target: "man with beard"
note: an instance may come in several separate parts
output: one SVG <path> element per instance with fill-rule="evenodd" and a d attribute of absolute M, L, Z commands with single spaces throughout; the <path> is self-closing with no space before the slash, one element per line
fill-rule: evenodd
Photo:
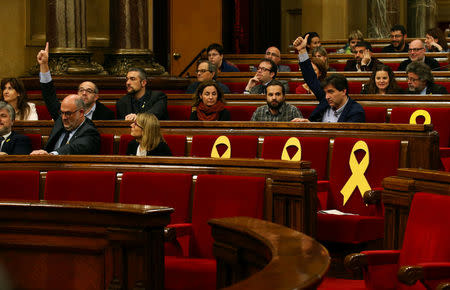
<path fill-rule="evenodd" d="M 135 121 L 138 113 L 146 112 L 154 114 L 159 120 L 168 120 L 167 103 L 167 97 L 162 91 L 153 91 L 149 89 L 146 89 L 147 81 L 146 72 L 140 68 L 129 68 L 126 78 L 126 87 L 128 94 L 119 99 L 116 103 L 117 115 L 118 119 L 122 119 Z"/>
<path fill-rule="evenodd" d="M 40 82 L 43 98 L 46 104 L 48 110 L 54 120 L 59 118 L 60 103 L 57 98 L 56 91 L 52 80 L 48 63 L 49 57 L 49 45 L 47 41 L 45 49 L 40 51 L 37 56 L 37 60 L 40 66 Z M 95 120 L 111 120 L 115 119 L 114 112 L 98 101 L 99 98 L 97 85 L 90 81 L 84 81 L 78 87 L 78 94 L 83 100 L 86 107 L 85 110 L 85 115 L 88 119 Z"/>
<path fill-rule="evenodd" d="M 423 95 L 432 94 L 446 94 L 448 93 L 445 87 L 434 83 L 434 78 L 430 69 L 429 66 L 422 62 L 414 61 L 407 66 L 406 71 L 408 79 L 408 86 L 410 92 L 419 94 Z"/>
<path fill-rule="evenodd" d="M 414 39 L 409 45 L 409 49 L 408 53 L 410 58 L 401 62 L 398 68 L 398 71 L 405 71 L 407 66 L 411 63 L 416 61 L 424 63 L 429 66 L 431 70 L 438 70 L 440 67 L 439 63 L 434 58 L 425 56 L 425 46 L 423 41 L 419 39 Z"/>
<path fill-rule="evenodd" d="M 383 65 L 380 61 L 372 56 L 372 49 L 371 44 L 365 41 L 360 41 L 355 46 L 355 50 L 354 59 L 349 59 L 346 64 L 344 71 L 372 71 L 378 65 Z"/>
<path fill-rule="evenodd" d="M 319 104 L 310 115 L 309 119 L 299 119 L 293 120 L 299 122 L 365 122 L 365 113 L 361 105 L 351 99 L 348 95 L 348 83 L 344 75 L 338 74 L 332 74 L 324 79 L 321 85 L 314 71 L 310 60 L 306 50 L 307 39 L 310 35 L 306 35 L 305 38 L 299 37 L 292 43 L 299 53 L 299 64 L 305 81 L 318 100 Z"/>
<path fill-rule="evenodd" d="M 13 107 L 9 104 L 0 100 L 0 155 L 28 155 L 32 149 L 32 145 L 30 140 L 27 136 L 19 134 L 11 130 L 14 123 L 15 117 L 15 111 Z"/>
<path fill-rule="evenodd" d="M 395 25 L 391 28 L 390 33 L 390 40 L 391 44 L 383 48 L 382 51 L 384 53 L 395 53 L 408 52 L 409 47 L 407 43 L 406 44 L 407 33 L 405 27 L 402 25 Z"/>
<path fill-rule="evenodd" d="M 92 121 L 85 117 L 85 107 L 81 96 L 72 94 L 65 97 L 61 103 L 60 112 L 60 116 L 55 121 L 47 143 L 44 150 L 35 150 L 31 152 L 31 155 L 56 155 L 99 154 L 100 148 L 100 135 Z"/>
<path fill-rule="evenodd" d="M 283 122 L 293 121 L 296 119 L 301 119 L 302 115 L 298 108 L 285 102 L 285 89 L 282 83 L 274 80 L 267 85 L 266 91 L 266 95 L 267 105 L 259 106 L 255 111 L 250 121 L 285 121 Z"/>

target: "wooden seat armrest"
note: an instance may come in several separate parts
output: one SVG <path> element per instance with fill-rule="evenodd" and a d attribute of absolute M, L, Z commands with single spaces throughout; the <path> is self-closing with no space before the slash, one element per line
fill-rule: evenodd
<path fill-rule="evenodd" d="M 164 238 L 165 242 L 172 242 L 176 241 L 176 229 L 172 227 L 165 227 L 164 230 Z"/>
<path fill-rule="evenodd" d="M 446 282 L 439 284 L 436 289 L 437 290 L 450 290 L 450 282 Z"/>
<path fill-rule="evenodd" d="M 413 285 L 418 281 L 424 278 L 424 272 L 422 267 L 420 266 L 402 266 L 399 270 L 397 274 L 398 280 L 403 283 L 407 285 Z"/>
<path fill-rule="evenodd" d="M 363 269 L 363 268 L 367 267 L 367 257 L 365 254 L 359 253 L 353 253 L 355 254 L 350 254 L 345 257 L 344 263 L 345 267 L 355 274 L 361 274 Z"/>
<path fill-rule="evenodd" d="M 381 202 L 381 198 L 382 190 L 369 190 L 365 192 L 364 195 L 363 200 L 364 198 L 364 203 L 369 204 L 378 204 Z"/>

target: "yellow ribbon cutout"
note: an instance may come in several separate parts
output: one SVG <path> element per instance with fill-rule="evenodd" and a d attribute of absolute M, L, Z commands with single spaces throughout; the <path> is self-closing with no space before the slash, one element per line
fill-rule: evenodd
<path fill-rule="evenodd" d="M 211 156 L 213 158 L 231 158 L 231 146 L 229 138 L 225 136 L 221 136 L 217 138 L 214 144 L 212 149 Z M 227 146 L 227 147 L 226 151 L 220 157 L 216 146 L 223 144 Z"/>
<path fill-rule="evenodd" d="M 428 111 L 419 109 L 421 110 L 417 110 L 411 115 L 409 123 L 412 124 L 417 124 L 416 121 L 417 117 L 422 116 L 425 118 L 424 124 L 431 124 L 431 117 Z"/>
<path fill-rule="evenodd" d="M 352 174 L 344 186 L 341 190 L 343 197 L 343 204 L 344 206 L 356 188 L 358 187 L 362 197 L 366 191 L 371 189 L 371 188 L 364 174 L 368 167 L 369 163 L 369 151 L 368 146 L 366 142 L 360 140 L 354 144 L 350 157 L 349 163 Z M 360 163 L 358 163 L 355 152 L 360 149 L 366 153 Z"/>
<path fill-rule="evenodd" d="M 301 159 L 301 145 L 299 140 L 295 137 L 292 137 L 288 139 L 283 149 L 281 158 L 282 160 L 291 161 L 300 161 Z M 295 146 L 298 150 L 295 155 L 291 158 L 290 157 L 288 153 L 287 148 L 290 146 Z"/>

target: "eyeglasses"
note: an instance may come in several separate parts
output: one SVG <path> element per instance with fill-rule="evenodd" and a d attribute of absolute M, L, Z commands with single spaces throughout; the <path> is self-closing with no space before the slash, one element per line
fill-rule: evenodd
<path fill-rule="evenodd" d="M 95 90 L 88 88 L 90 89 L 80 88 L 79 87 L 78 92 L 81 93 L 85 92 L 91 94 L 95 93 Z"/>
<path fill-rule="evenodd" d="M 258 71 L 266 72 L 271 70 L 271 69 L 263 67 L 258 67 L 257 70 Z"/>
<path fill-rule="evenodd" d="M 197 70 L 196 73 L 198 74 L 202 74 L 209 71 L 210 70 L 203 69 L 199 69 L 201 70 Z"/>
<path fill-rule="evenodd" d="M 280 57 L 280 55 L 275 53 L 267 52 L 266 53 L 267 56 Z"/>
<path fill-rule="evenodd" d="M 138 121 L 134 121 L 132 124 L 135 126 L 139 127 L 139 128 L 143 129 L 143 127 L 136 122 Z"/>
<path fill-rule="evenodd" d="M 65 116 L 69 118 L 74 114 L 82 109 L 77 109 L 79 110 L 71 111 L 73 112 L 69 111 L 65 112 L 61 111 L 58 113 L 62 116 Z"/>
<path fill-rule="evenodd" d="M 208 53 L 208 57 L 215 57 L 221 55 L 218 53 Z"/>
<path fill-rule="evenodd" d="M 403 35 L 401 34 L 391 34 L 390 37 L 391 38 L 395 39 L 400 38 L 402 38 Z"/>
<path fill-rule="evenodd" d="M 408 79 L 408 82 L 416 82 L 420 80 L 421 79 L 417 78 L 408 77 L 407 81 Z"/>
<path fill-rule="evenodd" d="M 409 50 L 407 51 L 412 52 L 417 52 L 424 49 L 425 48 L 409 48 Z"/>

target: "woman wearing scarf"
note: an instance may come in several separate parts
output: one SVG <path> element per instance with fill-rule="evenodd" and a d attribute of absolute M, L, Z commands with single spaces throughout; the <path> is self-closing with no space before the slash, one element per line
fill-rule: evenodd
<path fill-rule="evenodd" d="M 225 109 L 223 93 L 220 88 L 215 81 L 207 81 L 200 84 L 196 92 L 193 97 L 193 101 L 192 112 L 189 120 L 214 121 L 230 121 L 230 115 L 229 111 Z"/>

